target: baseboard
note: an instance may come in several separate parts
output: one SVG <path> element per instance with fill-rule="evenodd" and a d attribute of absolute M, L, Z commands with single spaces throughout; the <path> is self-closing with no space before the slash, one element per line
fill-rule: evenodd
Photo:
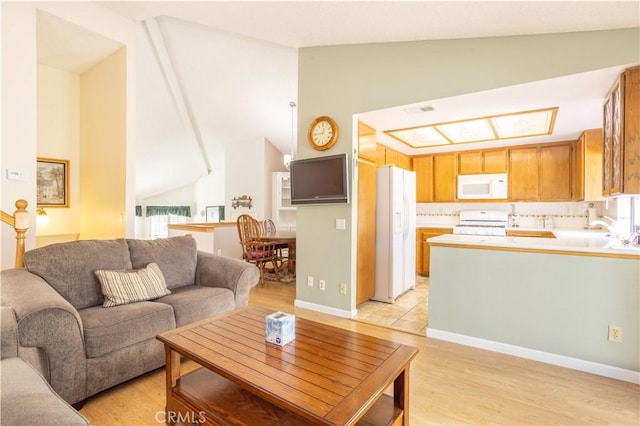
<path fill-rule="evenodd" d="M 615 379 L 633 383 L 640 384 L 640 372 L 574 358 L 498 342 L 483 339 L 449 332 L 430 328 L 427 328 L 426 336 L 430 338 L 438 339 L 491 351 L 515 356 L 585 372 Z"/>
<path fill-rule="evenodd" d="M 350 311 L 346 310 L 339 309 L 327 306 L 308 302 L 297 299 L 294 300 L 294 306 L 311 310 L 340 317 L 345 318 L 352 318 L 356 316 L 357 310 Z"/>

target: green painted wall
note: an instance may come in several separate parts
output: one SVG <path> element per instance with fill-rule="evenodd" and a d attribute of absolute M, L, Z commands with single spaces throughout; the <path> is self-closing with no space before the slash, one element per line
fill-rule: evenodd
<path fill-rule="evenodd" d="M 640 372 L 640 260 L 626 259 L 441 247 L 431 247 L 429 310 L 429 328 L 532 349 Z M 616 343 L 607 340 L 609 324 L 623 327 L 623 342 Z"/>
<path fill-rule="evenodd" d="M 353 154 L 355 147 L 353 136 L 353 115 L 361 112 L 485 90 L 627 64 L 640 62 L 640 31 L 636 29 L 528 36 L 334 46 L 308 48 L 299 50 L 298 131 L 297 157 L 302 158 L 339 153 Z M 355 232 L 357 204 L 353 201 L 347 206 L 306 206 L 297 212 L 297 300 L 349 311 L 355 309 Z M 307 125 L 318 115 L 331 115 L 340 126 L 340 136 L 336 145 L 327 152 L 314 151 L 306 141 Z M 326 280 L 327 289 L 323 292 L 307 286 L 307 275 Z M 347 218 L 347 231 L 335 231 L 335 218 Z M 345 280 L 350 288 L 348 296 L 339 296 L 338 284 Z M 357 200 L 357 183 L 351 174 L 352 200 Z"/>

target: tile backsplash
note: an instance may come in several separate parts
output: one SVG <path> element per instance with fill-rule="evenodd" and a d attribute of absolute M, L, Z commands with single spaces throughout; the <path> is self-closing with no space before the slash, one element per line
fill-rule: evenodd
<path fill-rule="evenodd" d="M 517 223 L 522 228 L 541 228 L 545 218 L 547 218 L 547 227 L 551 227 L 550 222 L 554 228 L 584 229 L 587 224 L 587 208 L 595 208 L 595 217 L 601 219 L 604 215 L 621 221 L 629 220 L 624 214 L 628 209 L 623 198 L 619 200 L 613 198 L 608 201 L 582 202 L 532 203 L 418 203 L 416 208 L 417 218 L 417 226 L 444 225 L 456 225 L 459 221 L 459 213 L 463 210 L 496 210 L 505 211 L 512 215 L 517 214 Z"/>

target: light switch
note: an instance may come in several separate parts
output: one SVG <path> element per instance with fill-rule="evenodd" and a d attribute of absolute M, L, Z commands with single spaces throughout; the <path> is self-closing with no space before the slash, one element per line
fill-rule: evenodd
<path fill-rule="evenodd" d="M 345 230 L 346 228 L 346 219 L 336 219 L 336 229 L 341 230 Z"/>
<path fill-rule="evenodd" d="M 26 170 L 22 169 L 7 168 L 6 171 L 6 176 L 7 180 L 11 180 L 26 181 L 27 179 L 28 173 Z"/>

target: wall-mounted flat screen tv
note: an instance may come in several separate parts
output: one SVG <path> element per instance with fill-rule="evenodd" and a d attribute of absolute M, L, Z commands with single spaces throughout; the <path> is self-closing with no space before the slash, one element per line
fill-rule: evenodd
<path fill-rule="evenodd" d="M 349 203 L 349 192 L 347 158 L 347 153 L 328 156 L 296 160 L 290 163 L 291 190 L 292 204 Z"/>

